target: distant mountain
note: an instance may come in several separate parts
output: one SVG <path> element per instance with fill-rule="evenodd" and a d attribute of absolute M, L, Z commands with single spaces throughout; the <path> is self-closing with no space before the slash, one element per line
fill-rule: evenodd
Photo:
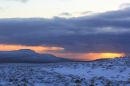
<path fill-rule="evenodd" d="M 22 50 L 8 51 L 0 51 L 0 62 L 10 62 L 10 63 L 14 62 L 18 63 L 16 62 L 31 62 L 36 63 L 34 62 L 39 63 L 45 62 L 43 63 L 54 62 L 66 62 L 70 61 L 70 60 L 54 56 L 55 55 L 47 54 L 40 54 L 28 49 L 22 49 Z"/>

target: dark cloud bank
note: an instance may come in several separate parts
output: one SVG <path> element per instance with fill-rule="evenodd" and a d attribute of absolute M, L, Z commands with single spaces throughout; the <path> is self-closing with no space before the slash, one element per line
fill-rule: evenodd
<path fill-rule="evenodd" d="M 0 19 L 0 43 L 3 44 L 14 44 L 29 45 L 33 46 L 34 45 L 39 45 L 54 46 L 66 48 L 64 52 L 72 52 L 76 53 L 93 52 L 119 52 L 126 53 L 126 54 L 130 53 L 130 8 L 126 8 L 120 10 L 103 13 L 91 15 L 92 16 L 87 16 L 74 18 L 70 18 L 68 19 L 56 17 L 52 19 L 37 18 L 33 18 L 23 19 L 25 18 Z"/>

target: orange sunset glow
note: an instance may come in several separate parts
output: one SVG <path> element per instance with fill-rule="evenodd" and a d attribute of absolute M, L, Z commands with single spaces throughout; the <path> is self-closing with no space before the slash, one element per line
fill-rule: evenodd
<path fill-rule="evenodd" d="M 43 53 L 49 51 L 60 51 L 65 49 L 63 48 L 58 47 L 54 47 L 40 46 L 30 46 L 16 45 L 10 45 L 0 44 L 0 51 L 9 51 L 16 50 L 25 49 L 29 49 L 34 51 L 38 53 Z"/>
<path fill-rule="evenodd" d="M 122 57 L 126 55 L 123 53 L 59 53 L 56 51 L 60 51 L 64 50 L 64 48 L 58 47 L 54 47 L 40 46 L 30 46 L 16 45 L 9 45 L 1 44 L 0 47 L 0 51 L 9 51 L 16 50 L 25 49 L 29 49 L 34 51 L 38 53 L 48 53 L 53 54 L 59 57 L 63 57 L 71 59 L 81 60 L 85 61 L 86 60 L 92 60 L 104 58 L 109 58 Z"/>
<path fill-rule="evenodd" d="M 123 53 L 87 53 L 89 54 L 85 54 L 84 57 L 89 57 L 89 60 L 93 60 L 103 58 L 111 58 L 122 57 L 126 55 Z"/>
<path fill-rule="evenodd" d="M 65 53 L 60 54 L 62 53 L 58 53 L 55 55 L 62 57 L 68 57 L 70 59 L 74 59 L 83 61 L 92 60 L 100 59 L 105 58 L 116 58 L 125 56 L 125 54 L 123 53 L 67 53 L 63 54 Z"/>

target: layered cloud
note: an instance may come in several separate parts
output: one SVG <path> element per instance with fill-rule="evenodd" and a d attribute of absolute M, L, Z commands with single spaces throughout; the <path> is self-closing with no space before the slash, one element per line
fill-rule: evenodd
<path fill-rule="evenodd" d="M 64 49 L 64 53 L 104 53 L 108 52 L 111 53 L 123 53 L 127 54 L 130 53 L 130 47 L 129 49 L 130 43 L 130 8 L 126 8 L 120 10 L 107 12 L 105 13 L 95 14 L 88 16 L 79 17 L 75 17 L 67 19 L 58 17 L 51 19 L 36 18 L 22 19 L 15 18 L 9 19 L 0 19 L 0 44 L 12 44 L 28 46 L 44 46 L 53 47 L 51 46 L 59 47 Z"/>

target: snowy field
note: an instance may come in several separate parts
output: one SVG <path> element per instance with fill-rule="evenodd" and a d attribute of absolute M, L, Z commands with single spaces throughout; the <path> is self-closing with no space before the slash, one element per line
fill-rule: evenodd
<path fill-rule="evenodd" d="M 36 64 L 18 63 L 20 64 L 15 63 L 5 64 L 7 63 L 0 64 L 0 86 L 130 86 L 130 59 L 128 58 L 119 58 L 115 59 L 105 60 L 90 62 L 76 62 L 60 63 L 56 63 L 40 64 Z"/>

